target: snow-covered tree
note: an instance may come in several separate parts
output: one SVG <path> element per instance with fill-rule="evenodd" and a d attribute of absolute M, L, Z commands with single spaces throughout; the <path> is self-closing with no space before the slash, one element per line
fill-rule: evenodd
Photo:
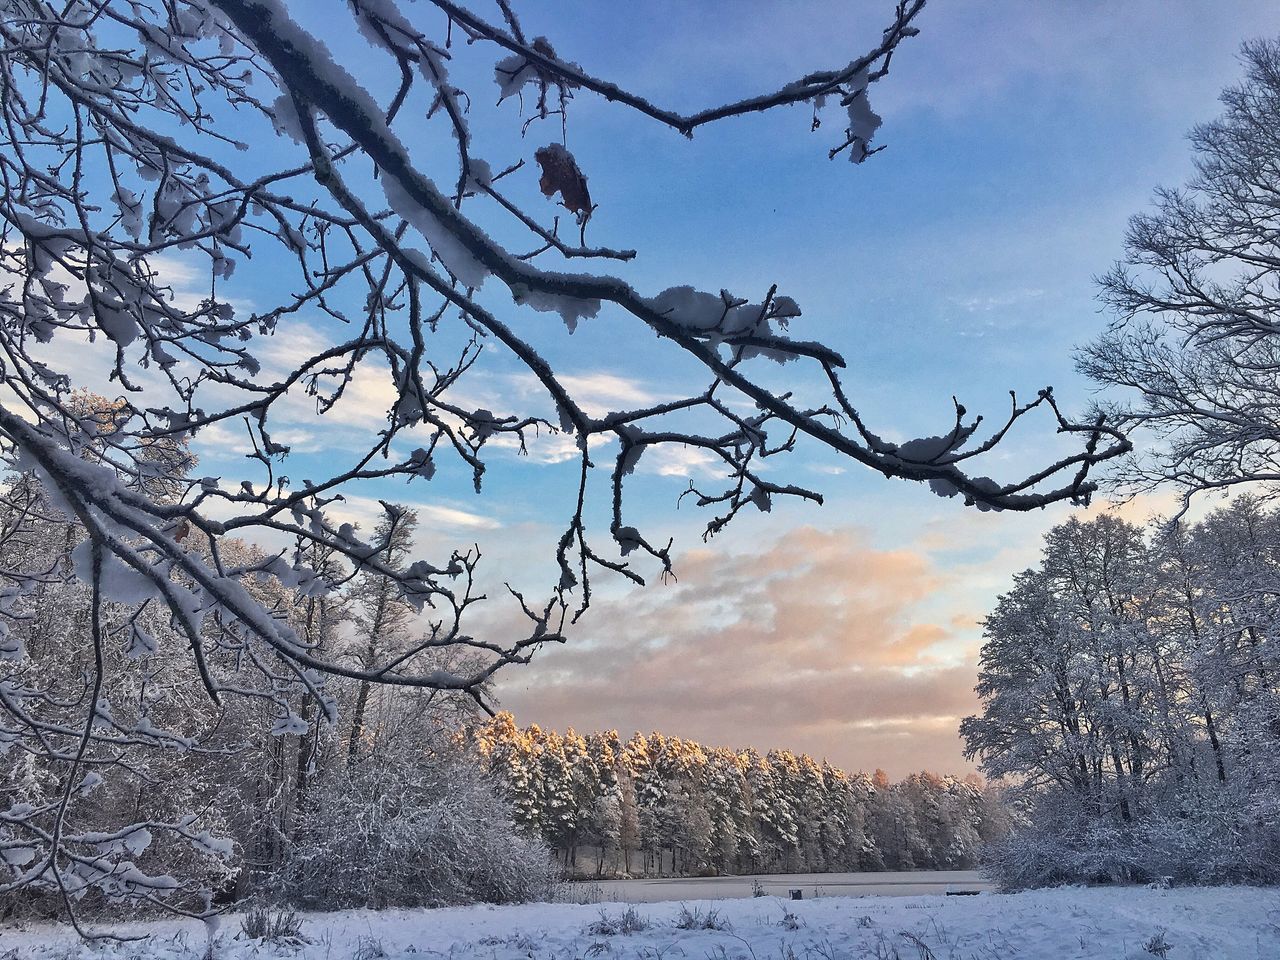
<path fill-rule="evenodd" d="M 1100 741 L 1114 729 L 1119 762 L 1102 759 L 1098 768 L 1129 766 L 1124 790 L 1144 789 L 1158 798 L 1154 809 L 1127 811 L 1125 834 L 1144 833 L 1147 852 L 1160 851 L 1173 874 L 1179 859 L 1225 878 L 1275 876 L 1277 869 L 1275 817 L 1277 790 L 1274 747 L 1276 730 L 1277 520 L 1265 502 L 1274 497 L 1280 477 L 1280 413 L 1274 384 L 1280 364 L 1280 259 L 1277 248 L 1280 208 L 1275 188 L 1280 167 L 1280 40 L 1268 38 L 1243 45 L 1244 78 L 1222 94 L 1222 116 L 1191 131 L 1195 173 L 1182 188 L 1157 190 L 1153 209 L 1131 219 L 1124 258 L 1102 280 L 1102 296 L 1117 316 L 1106 333 L 1080 352 L 1080 369 L 1111 390 L 1104 415 L 1150 441 L 1120 467 L 1114 479 L 1128 493 L 1170 484 L 1182 494 L 1184 513 L 1196 493 L 1229 491 L 1238 495 L 1228 506 L 1192 525 L 1172 524 L 1150 543 L 1151 581 L 1142 586 L 1145 625 L 1130 636 L 1142 702 L 1121 703 L 1121 714 L 1096 715 Z M 1101 837 L 1111 827 L 1093 812 L 1077 832 L 1095 849 L 1131 851 L 1134 844 Z M 1017 851 L 1017 882 L 1043 880 L 1042 856 L 1052 856 L 1051 845 Z M 1082 861 L 1100 874 L 1158 869 L 1149 855 L 1130 862 Z M 1072 706 L 1096 714 L 1087 703 Z"/>
<path fill-rule="evenodd" d="M 423 743 L 417 757 L 391 759 L 378 754 L 353 767 L 342 766 L 316 788 L 314 801 L 306 812 L 308 842 L 297 849 L 270 880 L 271 886 L 292 902 L 330 909 L 344 907 L 433 906 L 471 902 L 517 902 L 547 899 L 557 875 L 546 849 L 538 838 L 516 830 L 509 804 L 495 792 L 478 766 L 452 743 Z"/>
<path fill-rule="evenodd" d="M 543 822 L 543 808 L 537 756 L 532 747 L 533 739 L 517 727 L 511 714 L 500 711 L 490 723 L 484 726 L 477 734 L 477 747 L 481 755 L 486 758 L 493 773 L 500 778 L 507 796 L 512 804 L 516 823 L 529 832 L 540 830 Z"/>
<path fill-rule="evenodd" d="M 397 655 L 412 644 L 411 626 L 414 612 L 413 606 L 405 601 L 393 579 L 371 569 L 360 573 L 350 598 L 357 631 L 352 653 L 359 670 L 366 672 Z M 372 533 L 381 546 L 376 558 L 392 569 L 401 567 L 410 553 L 417 519 L 412 510 L 390 508 Z M 374 685 L 371 679 L 361 679 L 351 717 L 348 738 L 348 755 L 353 762 L 359 757 L 365 733 L 370 694 Z"/>
<path fill-rule="evenodd" d="M 482 800 L 481 789 L 494 794 L 491 781 L 459 767 L 470 755 L 434 759 L 453 739 L 452 723 L 475 702 L 434 691 L 399 692 L 396 720 L 369 727 L 366 754 L 378 759 L 365 777 L 347 771 L 347 737 L 318 715 L 307 722 L 309 699 L 298 690 L 284 705 L 275 697 L 238 697 L 214 705 L 203 692 L 199 672 L 163 604 L 100 604 L 107 643 L 99 666 L 73 639 L 94 617 L 93 586 L 75 575 L 76 559 L 85 544 L 84 529 L 53 510 L 43 485 L 32 473 L 12 476 L 0 494 L 0 565 L 28 564 L 45 572 L 29 596 L 14 598 L 6 644 L 22 655 L 9 660 L 1 696 L 22 690 L 39 708 L 19 718 L 39 730 L 56 729 L 61 711 L 93 695 L 97 728 L 78 757 L 83 776 L 69 785 L 60 778 L 66 758 L 32 748 L 7 716 L 0 723 L 0 777 L 7 816 L 0 820 L 0 859 L 8 877 L 51 867 L 41 854 L 52 847 L 48 831 L 59 827 L 70 861 L 44 880 L 23 884 L 5 895 L 5 912 L 27 908 L 44 913 L 65 895 L 83 912 L 127 898 L 202 905 L 212 889 L 233 897 L 275 888 L 280 875 L 298 876 L 303 863 L 315 869 L 343 845 L 337 833 L 349 824 L 325 819 L 339 808 L 334 791 L 355 797 L 376 778 L 456 779 L 467 787 L 449 801 L 460 814 L 491 817 L 465 834 L 496 848 L 506 832 L 512 856 L 495 864 L 503 883 L 423 887 L 425 903 L 455 892 L 459 896 L 519 896 L 524 884 L 539 885 L 549 869 L 545 850 L 524 842 L 497 800 Z M 342 590 L 316 598 L 263 578 L 245 581 L 255 600 L 319 645 L 334 649 L 347 598 Z M 245 566 L 262 561 L 262 553 L 245 542 L 226 537 L 217 545 L 220 562 Z M 360 682 L 339 677 L 326 692 L 347 716 L 362 696 Z M 214 652 L 203 664 L 213 678 L 233 677 L 239 668 L 230 652 L 210 643 Z M 109 424 L 115 405 L 85 394 L 78 402 Z M 380 881 L 392 887 L 407 880 L 388 867 Z M 296 738 L 284 734 L 294 717 L 303 724 Z M 424 834 L 423 842 L 454 842 L 446 837 Z M 420 830 L 444 823 L 433 813 Z M 358 601 L 362 583 L 349 588 Z M 428 814 L 405 810 L 406 819 Z"/>
<path fill-rule="evenodd" d="M 1066 881 L 1127 880 L 1167 876 L 1188 880 L 1259 880 L 1280 875 L 1280 834 L 1274 814 L 1280 792 L 1276 761 L 1280 696 L 1274 638 L 1279 634 L 1280 516 L 1244 497 L 1193 526 L 1156 523 L 1149 535 L 1112 517 L 1070 521 L 1049 532 L 1041 567 L 1021 573 L 985 622 L 978 689 L 984 710 L 961 724 L 969 755 L 980 758 L 987 775 L 1006 780 L 1020 824 L 995 851 L 992 864 L 1004 883 L 1014 887 Z M 969 848 L 974 838 L 956 835 L 956 843 Z M 970 803 L 970 796 L 956 792 L 956 802 Z"/>
<path fill-rule="evenodd" d="M 1080 369 L 1103 385 L 1118 388 L 1105 414 L 1128 427 L 1140 427 L 1148 441 L 1117 475 L 1129 490 L 1174 484 L 1188 497 L 1196 492 L 1280 479 L 1280 410 L 1273 384 L 1280 365 L 1280 291 L 1280 249 L 1277 245 L 1280 205 L 1274 186 L 1280 171 L 1280 39 L 1261 39 L 1243 45 L 1244 79 L 1222 93 L 1223 115 L 1191 130 L 1195 174 L 1184 187 L 1158 189 L 1153 211 L 1137 215 L 1130 221 L 1124 259 L 1102 278 L 1103 299 L 1118 315 L 1108 331 L 1080 353 Z"/>
<path fill-rule="evenodd" d="M 800 753 L 712 748 L 677 737 L 636 734 L 623 745 L 615 732 L 581 737 L 516 726 L 510 714 L 501 713 L 471 734 L 518 810 L 523 797 L 556 798 L 557 817 L 541 821 L 521 817 L 522 828 L 559 850 L 558 856 L 573 875 L 690 875 L 765 872 L 810 872 L 917 867 L 970 867 L 977 862 L 980 843 L 1000 837 L 1004 822 L 997 795 L 970 781 L 927 773 L 915 774 L 894 785 L 878 771 L 876 785 L 865 774 L 849 774 Z M 595 847 L 594 866 L 583 847 Z M 564 747 L 577 739 L 588 749 Z M 578 824 L 576 832 L 566 832 L 564 823 Z M 540 759 L 550 749 L 554 762 Z"/>

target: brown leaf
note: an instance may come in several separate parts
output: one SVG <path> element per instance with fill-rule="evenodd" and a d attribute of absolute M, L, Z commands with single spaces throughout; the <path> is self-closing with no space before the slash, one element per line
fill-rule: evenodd
<path fill-rule="evenodd" d="M 585 178 L 572 155 L 563 145 L 554 143 L 536 150 L 535 158 L 542 170 L 539 186 L 545 196 L 552 197 L 558 192 L 565 207 L 584 221 L 591 213 L 592 205 Z"/>

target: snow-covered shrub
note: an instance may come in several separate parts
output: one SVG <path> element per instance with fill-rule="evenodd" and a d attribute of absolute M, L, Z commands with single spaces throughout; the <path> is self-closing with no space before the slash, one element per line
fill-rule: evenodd
<path fill-rule="evenodd" d="M 557 874 L 545 845 L 516 828 L 510 807 L 471 759 L 461 752 L 444 752 L 413 760 L 376 757 L 330 776 L 320 786 L 282 869 L 272 882 L 281 896 L 303 906 L 328 908 L 439 905 L 475 902 L 510 903 L 550 898 Z"/>
<path fill-rule="evenodd" d="M 1220 883 L 1243 882 L 1274 883 L 1280 876 L 1280 821 L 1263 800 L 1237 784 L 1202 783 L 1173 798 L 1145 819 L 1135 837 L 1142 865 L 1152 878 L 1168 877 L 1174 883 Z"/>
<path fill-rule="evenodd" d="M 691 909 L 683 903 L 679 912 L 673 922 L 675 929 L 688 930 L 729 931 L 733 925 L 722 914 L 718 908 L 709 908 L 705 911 L 700 907 L 696 906 Z"/>
<path fill-rule="evenodd" d="M 1012 891 L 1071 883 L 1110 883 L 1144 881 L 1148 878 L 1137 859 L 1133 838 L 1125 836 L 1114 821 L 1090 816 L 1071 806 L 1071 799 L 1058 795 L 1046 795 L 1027 820 L 1003 838 L 987 845 L 983 855 L 983 871 L 1004 890 Z"/>
<path fill-rule="evenodd" d="M 1202 884 L 1246 882 L 1274 883 L 1280 874 L 1280 823 L 1240 790 L 1202 786 L 1193 793 L 1156 799 L 1129 823 L 1078 808 L 1070 796 L 1046 791 L 1036 798 L 1030 814 L 1009 835 L 985 847 L 983 869 L 1005 890 L 1016 890 L 1070 883 L 1117 883 Z"/>
<path fill-rule="evenodd" d="M 302 919 L 293 911 L 286 908 L 257 905 L 248 910 L 241 922 L 241 933 L 248 939 L 279 945 L 299 945 L 305 942 L 302 932 Z"/>
<path fill-rule="evenodd" d="M 786 930 L 793 931 L 797 930 L 803 925 L 803 921 L 793 912 L 787 908 L 783 906 L 783 916 L 776 924 Z"/>
<path fill-rule="evenodd" d="M 602 909 L 599 919 L 588 924 L 584 931 L 588 935 L 599 936 L 627 935 L 645 931 L 652 925 L 649 918 L 639 913 L 634 905 L 629 905 L 618 915 L 611 915 Z"/>
<path fill-rule="evenodd" d="M 1143 945 L 1143 949 L 1149 953 L 1163 960 L 1167 957 L 1173 945 L 1166 939 L 1166 930 L 1160 929 L 1147 940 Z"/>

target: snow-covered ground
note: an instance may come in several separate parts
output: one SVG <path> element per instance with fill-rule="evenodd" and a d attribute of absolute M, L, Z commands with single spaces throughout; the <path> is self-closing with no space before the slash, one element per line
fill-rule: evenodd
<path fill-rule="evenodd" d="M 1274 960 L 1280 956 L 1280 889 L 1214 888 L 1166 890 L 1095 888 L 967 897 L 829 898 L 794 902 L 771 898 L 626 905 L 535 904 L 509 907 L 477 906 L 434 910 L 358 911 L 304 915 L 302 931 L 308 942 L 298 945 L 268 945 L 239 936 L 239 917 L 225 918 L 213 955 L 224 960 L 291 957 L 300 960 L 422 960 L 429 958 L 504 960 L 669 960 L 1005 960 L 1149 960 L 1152 956 L 1181 960 Z M 66 928 L 35 927 L 0 931 L 1 960 L 104 960 L 128 957 L 185 960 L 202 956 L 206 943 L 202 925 L 167 922 L 117 928 L 116 933 L 149 934 L 147 942 L 82 944 Z M 681 916 L 714 917 L 726 930 L 679 929 Z M 608 933 L 605 928 L 620 925 L 628 908 L 646 927 L 633 933 Z"/>

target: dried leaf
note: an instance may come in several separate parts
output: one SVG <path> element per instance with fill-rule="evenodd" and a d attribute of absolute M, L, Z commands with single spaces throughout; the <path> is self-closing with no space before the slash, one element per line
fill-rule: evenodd
<path fill-rule="evenodd" d="M 592 206 L 585 176 L 581 172 L 572 154 L 562 145 L 554 143 L 536 150 L 535 158 L 542 170 L 540 189 L 545 196 L 552 197 L 558 192 L 564 206 L 583 221 L 590 216 Z"/>

